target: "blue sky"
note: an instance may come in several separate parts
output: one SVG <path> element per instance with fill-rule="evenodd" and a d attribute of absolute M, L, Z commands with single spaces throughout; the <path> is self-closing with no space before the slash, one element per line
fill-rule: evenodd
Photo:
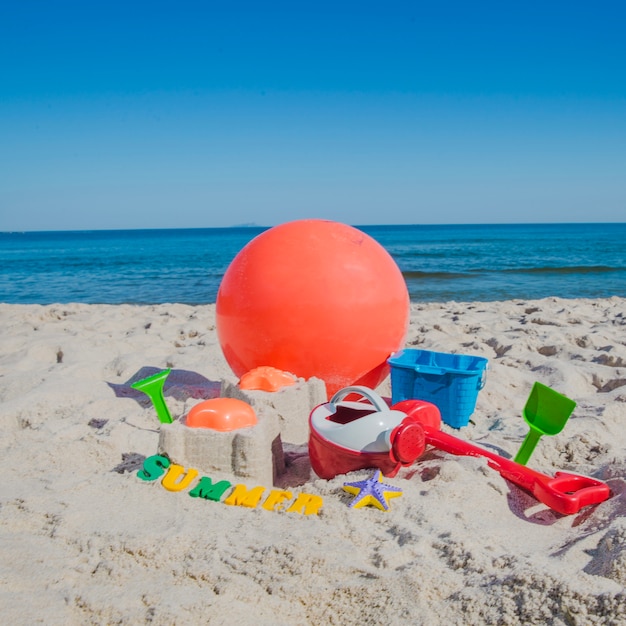
<path fill-rule="evenodd" d="M 321 217 L 354 224 L 626 221 L 626 9 L 622 2 L 366 2 L 210 2 L 24 1 L 0 4 L 0 231 L 162 227 L 211 227 L 252 223 L 268 225 L 306 217 Z"/>

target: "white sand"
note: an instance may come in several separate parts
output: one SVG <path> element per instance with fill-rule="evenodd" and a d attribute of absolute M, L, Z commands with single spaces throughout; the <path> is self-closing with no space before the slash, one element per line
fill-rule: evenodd
<path fill-rule="evenodd" d="M 198 399 L 215 395 L 220 379 L 233 377 L 217 343 L 213 306 L 0 305 L 0 402 L 2 470 L 0 521 L 0 617 L 3 624 L 559 624 L 626 624 L 626 300 L 549 300 L 413 305 L 407 346 L 489 357 L 491 369 L 471 424 L 457 434 L 512 457 L 528 429 L 520 414 L 535 379 L 574 399 L 579 404 L 561 435 L 542 438 L 528 465 L 549 474 L 563 469 L 607 480 L 615 495 L 609 501 L 572 516 L 559 516 L 504 480 L 482 460 L 432 453 L 388 482 L 405 490 L 386 513 L 373 507 L 351 509 L 342 483 L 371 475 L 364 471 L 326 481 L 312 477 L 292 490 L 323 495 L 325 505 L 318 517 L 229 506 L 167 491 L 157 482 L 143 482 L 136 477 L 137 460 L 156 453 L 159 423 L 147 399 L 129 391 L 128 380 L 169 366 L 174 369 L 166 398 L 173 415 L 185 413 Z M 306 462 L 302 448 L 291 448 L 293 478 Z"/>

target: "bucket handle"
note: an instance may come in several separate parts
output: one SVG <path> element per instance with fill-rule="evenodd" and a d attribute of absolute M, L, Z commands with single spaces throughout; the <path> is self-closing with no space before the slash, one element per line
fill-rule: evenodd
<path fill-rule="evenodd" d="M 488 362 L 482 372 L 481 378 L 479 382 L 477 387 L 479 391 L 482 390 L 486 383 L 487 379 L 487 370 L 489 369 L 489 365 Z"/>
<path fill-rule="evenodd" d="M 367 399 L 379 412 L 388 410 L 388 406 L 384 400 L 374 391 L 364 386 L 348 386 L 336 392 L 332 397 L 329 402 L 334 406 L 340 401 L 348 395 L 352 393 L 355 393 L 360 395 Z"/>

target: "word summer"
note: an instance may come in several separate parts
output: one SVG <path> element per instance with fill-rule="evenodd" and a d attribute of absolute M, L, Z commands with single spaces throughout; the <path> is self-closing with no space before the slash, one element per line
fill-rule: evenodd
<path fill-rule="evenodd" d="M 209 477 L 203 476 L 189 492 L 189 496 L 219 502 L 226 492 L 233 486 L 231 493 L 223 500 L 223 504 L 256 508 L 262 501 L 261 508 L 271 511 L 284 511 L 288 513 L 298 513 L 306 515 L 317 514 L 323 505 L 323 501 L 320 496 L 303 493 L 297 495 L 293 501 L 287 506 L 294 496 L 290 491 L 271 489 L 264 499 L 265 488 L 260 486 L 249 488 L 242 484 L 232 485 L 228 480 L 221 480 L 215 483 Z M 145 459 L 142 469 L 137 472 L 137 477 L 144 481 L 155 481 L 162 477 L 161 484 L 167 491 L 178 492 L 191 487 L 199 473 L 196 469 L 190 468 L 186 470 L 183 466 L 172 463 L 166 456 L 154 455 Z"/>

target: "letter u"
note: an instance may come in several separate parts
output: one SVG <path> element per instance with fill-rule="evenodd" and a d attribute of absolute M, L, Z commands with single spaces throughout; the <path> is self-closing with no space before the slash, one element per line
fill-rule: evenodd
<path fill-rule="evenodd" d="M 167 473 L 162 480 L 162 486 L 166 489 L 173 492 L 181 491 L 189 487 L 191 483 L 198 475 L 198 470 L 190 468 L 181 479 L 181 476 L 185 470 L 183 466 L 175 464 L 172 464 Z"/>

